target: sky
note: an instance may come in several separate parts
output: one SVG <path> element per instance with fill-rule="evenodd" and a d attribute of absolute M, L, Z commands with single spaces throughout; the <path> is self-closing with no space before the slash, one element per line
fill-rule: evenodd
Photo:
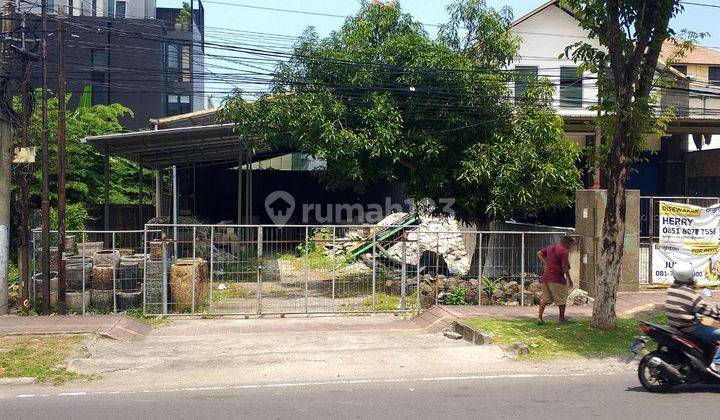
<path fill-rule="evenodd" d="M 342 18 L 304 15 L 264 10 L 256 10 L 213 3 L 205 3 L 206 25 L 211 26 L 297 36 L 308 26 L 315 26 L 321 35 L 328 33 L 342 24 Z M 350 15 L 358 10 L 358 0 L 219 0 L 219 2 L 288 9 L 343 15 Z M 717 22 L 720 17 L 720 9 L 690 5 L 686 5 L 686 11 L 674 21 L 674 27 L 680 29 L 685 28 L 700 32 L 717 32 Z M 424 23 L 443 23 L 448 18 L 444 8 L 452 1 L 446 0 L 401 0 L 400 4 L 403 9 Z M 513 9 L 515 17 L 519 17 L 544 3 L 546 0 L 488 0 L 488 4 L 497 8 L 509 6 Z M 158 0 L 158 6 L 178 7 L 181 1 L 177 0 Z M 701 3 L 720 5 L 720 0 L 697 0 Z M 715 43 L 720 47 L 720 39 Z"/>
<path fill-rule="evenodd" d="M 353 15 L 358 9 L 359 2 L 355 0 L 214 0 L 224 4 L 213 3 L 209 0 L 203 3 L 205 10 L 206 37 L 212 34 L 213 28 L 219 28 L 268 33 L 297 37 L 309 26 L 314 26 L 321 37 L 342 26 L 343 19 L 338 17 L 309 15 L 267 10 L 260 10 L 234 6 L 232 5 L 245 5 L 338 15 Z M 720 8 L 686 5 L 684 13 L 676 18 L 671 25 L 677 30 L 684 29 L 709 33 L 709 37 L 700 42 L 704 45 L 720 48 L 720 32 L 717 28 L 717 23 L 720 19 Z M 400 0 L 399 2 L 404 11 L 410 14 L 423 23 L 437 24 L 444 23 L 447 19 L 445 8 L 452 0 Z M 498 9 L 509 5 L 517 18 L 543 4 L 546 0 L 487 0 L 489 5 Z M 179 7 L 183 0 L 158 0 L 157 6 Z M 720 6 L 720 0 L 693 0 L 696 2 Z M 437 31 L 437 27 L 427 26 L 428 32 L 433 33 Z"/>

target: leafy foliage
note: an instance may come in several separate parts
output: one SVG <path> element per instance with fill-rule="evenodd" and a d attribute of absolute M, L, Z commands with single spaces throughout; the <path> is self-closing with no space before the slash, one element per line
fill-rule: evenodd
<path fill-rule="evenodd" d="M 190 5 L 187 1 L 182 3 L 182 8 L 176 18 L 176 22 L 181 24 L 186 23 L 190 23 L 191 17 L 191 10 Z"/>
<path fill-rule="evenodd" d="M 123 116 L 132 114 L 131 110 L 119 104 L 89 106 L 85 102 L 80 107 L 67 113 L 66 121 L 67 179 L 67 202 L 81 206 L 103 203 L 104 194 L 104 158 L 95 148 L 81 141 L 83 137 L 121 132 L 123 128 L 119 120 Z M 110 165 L 110 202 L 119 204 L 136 202 L 139 191 L 137 166 L 123 159 L 111 158 Z M 57 120 L 58 102 L 56 97 L 51 97 L 48 101 L 48 120 L 50 183 L 51 202 L 57 201 Z M 30 144 L 38 148 L 38 158 L 42 138 L 41 107 L 36 105 L 30 121 Z M 39 207 L 41 190 L 42 173 L 40 164 L 36 162 L 33 166 L 30 182 L 31 188 L 31 200 L 34 207 Z M 16 145 L 20 143 L 20 130 L 14 131 Z M 144 175 L 145 182 L 151 181 L 151 173 L 147 170 Z M 40 92 L 36 93 L 36 103 L 40 104 Z M 149 183 L 144 187 L 144 191 L 150 191 L 152 187 Z"/>
<path fill-rule="evenodd" d="M 330 189 L 351 187 L 361 191 L 376 182 L 387 180 L 404 184 L 409 195 L 416 199 L 456 198 L 453 209 L 460 219 L 476 224 L 503 218 L 519 208 L 529 214 L 570 205 L 573 190 L 580 185 L 579 171 L 574 166 L 579 151 L 563 139 L 562 120 L 541 101 L 552 89 L 546 81 L 539 81 L 526 90 L 524 99 L 514 106 L 508 87 L 514 76 L 505 69 L 517 53 L 518 40 L 508 31 L 512 16 L 508 8 L 500 13 L 478 0 L 465 0 L 449 5 L 450 22 L 442 27 L 438 39 L 432 39 L 410 15 L 403 13 L 397 3 L 363 2 L 358 13 L 347 20 L 341 29 L 322 39 L 310 27 L 295 48 L 291 60 L 278 68 L 272 91 L 249 103 L 240 90 L 224 103 L 221 119 L 235 123 L 237 131 L 251 150 L 297 149 L 327 161 L 327 169 L 318 173 Z"/>
<path fill-rule="evenodd" d="M 446 305 L 463 305 L 467 304 L 466 299 L 466 290 L 462 288 L 456 288 L 449 292 L 444 296 L 444 301 Z"/>

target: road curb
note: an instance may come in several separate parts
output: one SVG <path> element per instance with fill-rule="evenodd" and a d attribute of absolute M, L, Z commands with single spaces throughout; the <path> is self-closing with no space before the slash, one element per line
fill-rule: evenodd
<path fill-rule="evenodd" d="M 32 385 L 36 383 L 36 378 L 32 377 L 18 377 L 14 378 L 0 378 L 0 386 L 15 386 Z"/>
<path fill-rule="evenodd" d="M 476 329 L 463 321 L 454 321 L 451 326 L 452 330 L 458 334 L 462 335 L 462 339 L 474 345 L 484 345 L 492 343 L 492 338 L 487 334 L 483 332 Z"/>

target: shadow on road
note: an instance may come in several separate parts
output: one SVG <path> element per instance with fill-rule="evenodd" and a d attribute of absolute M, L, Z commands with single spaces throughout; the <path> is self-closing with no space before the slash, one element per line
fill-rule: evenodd
<path fill-rule="evenodd" d="M 679 385 L 670 389 L 669 391 L 663 394 L 679 394 L 690 393 L 694 394 L 705 393 L 717 394 L 720 393 L 720 385 L 702 384 L 694 384 L 692 385 Z M 635 392 L 651 394 L 651 393 L 641 386 L 636 386 L 627 388 L 626 391 L 631 392 Z"/>

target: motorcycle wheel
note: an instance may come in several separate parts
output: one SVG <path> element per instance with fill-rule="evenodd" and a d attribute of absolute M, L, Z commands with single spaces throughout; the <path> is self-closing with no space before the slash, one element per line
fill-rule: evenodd
<path fill-rule="evenodd" d="M 659 393 L 667 392 L 674 384 L 670 381 L 661 377 L 659 370 L 657 368 L 653 368 L 648 365 L 649 360 L 653 357 L 657 357 L 662 358 L 663 354 L 659 352 L 651 352 L 651 353 L 643 357 L 640 362 L 638 368 L 638 374 L 639 380 L 643 387 L 650 392 Z"/>

